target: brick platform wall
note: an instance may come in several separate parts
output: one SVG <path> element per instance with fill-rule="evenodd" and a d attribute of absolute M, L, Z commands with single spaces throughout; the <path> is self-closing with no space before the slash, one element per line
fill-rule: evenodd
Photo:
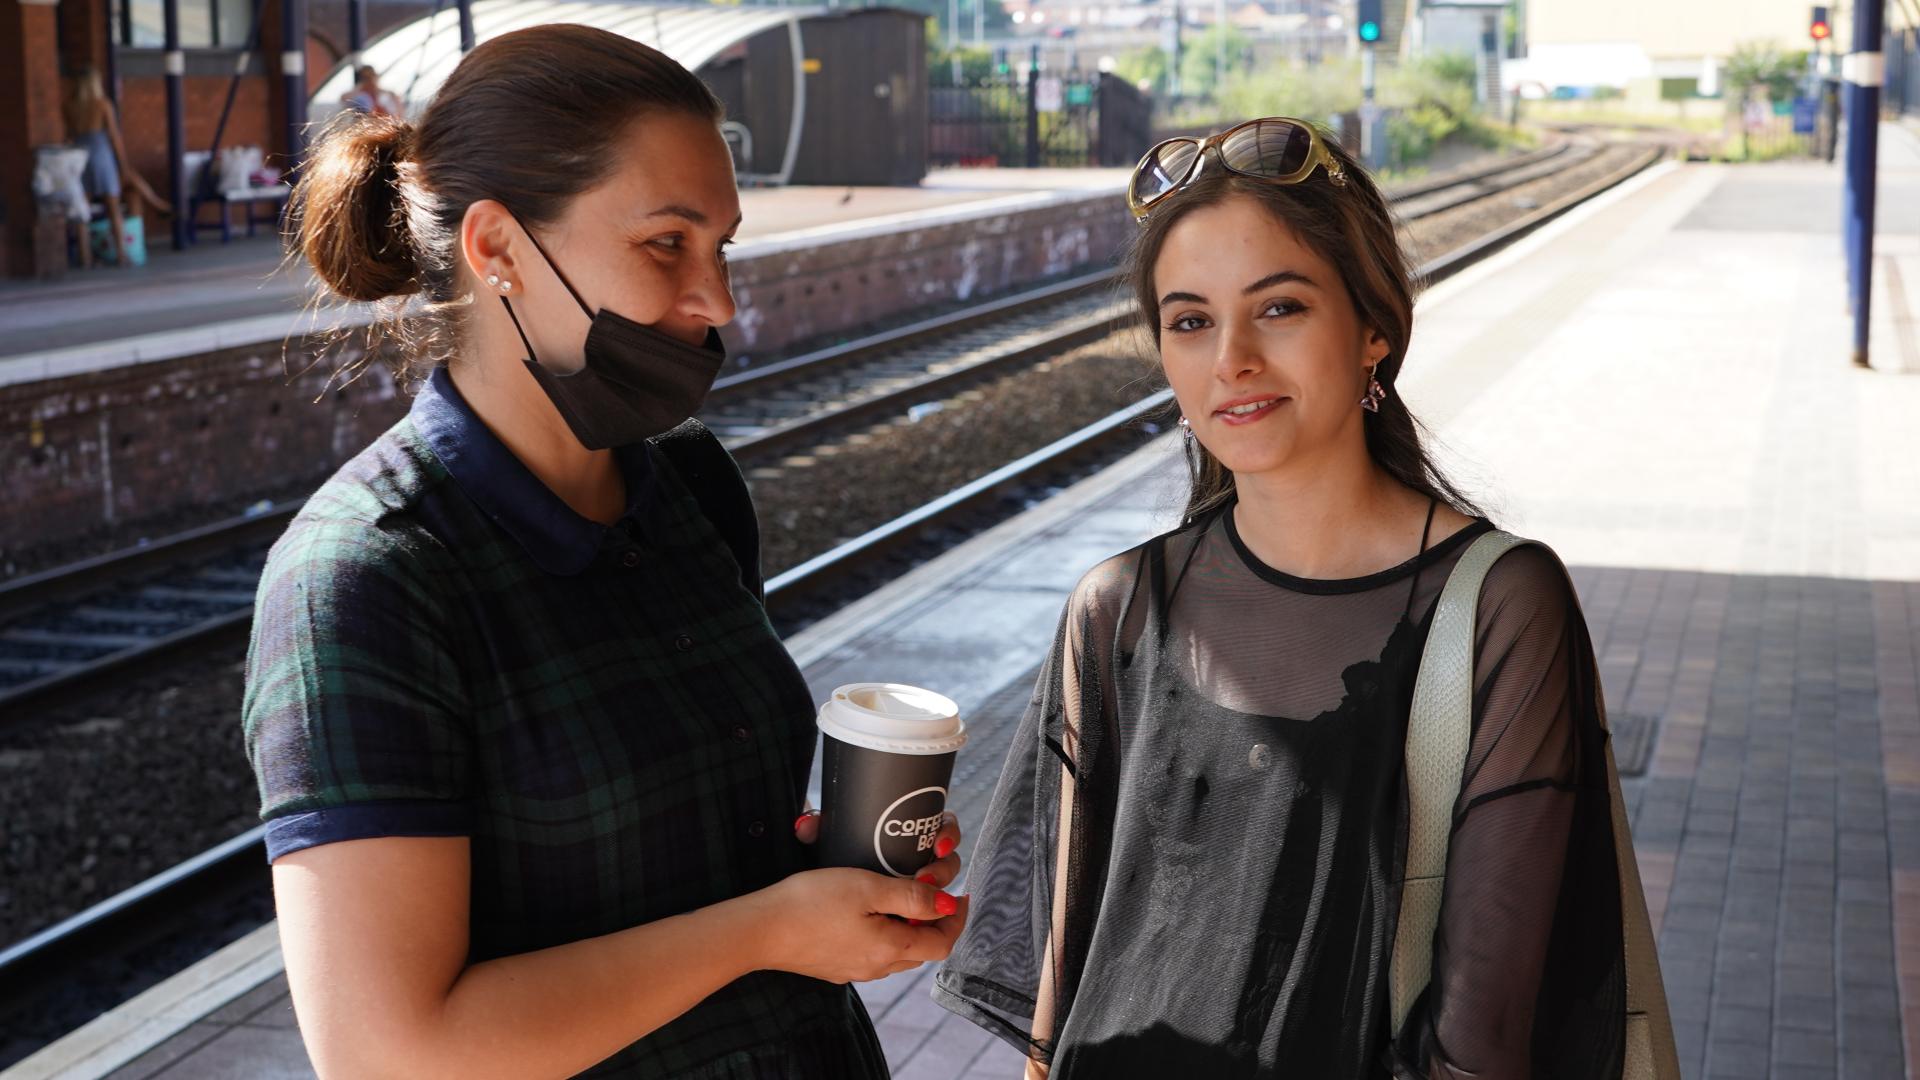
<path fill-rule="evenodd" d="M 383 370 L 373 369 L 348 388 L 325 393 L 326 371 L 289 376 L 311 363 L 310 343 L 270 343 L 158 363 L 124 367 L 50 382 L 0 387 L 0 502 L 32 512 L 0 516 L 0 547 L 7 555 L 178 514 L 183 510 L 284 491 L 292 485 L 319 481 L 403 413 L 405 402 Z"/>
<path fill-rule="evenodd" d="M 1135 228 L 1116 195 L 1012 212 L 968 216 L 949 222 L 736 260 L 731 274 L 739 313 L 723 333 L 733 354 L 776 351 L 809 338 L 851 330 L 914 308 L 998 292 L 1078 268 L 1110 263 Z"/>
<path fill-rule="evenodd" d="M 407 399 L 378 365 L 347 389 L 325 390 L 329 371 L 311 367 L 317 341 L 274 342 L 0 388 L 0 506 L 32 510 L 0 514 L 0 560 L 39 553 L 87 536 L 123 535 L 150 522 L 160 534 L 193 510 L 314 485 L 403 414 Z M 1110 264 L 1133 226 L 1116 199 L 1110 196 L 998 213 L 790 249 L 778 246 L 736 261 L 734 272 L 739 316 L 724 332 L 733 355 L 766 355 L 945 300 L 964 300 L 1066 273 Z"/>

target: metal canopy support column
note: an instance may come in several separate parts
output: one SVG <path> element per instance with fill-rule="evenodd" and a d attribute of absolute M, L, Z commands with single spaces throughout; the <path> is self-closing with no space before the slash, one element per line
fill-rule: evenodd
<path fill-rule="evenodd" d="M 288 171 L 298 170 L 303 161 L 307 118 L 308 93 L 305 70 L 307 29 L 307 0 L 283 0 L 281 69 L 283 77 L 286 106 L 286 138 Z"/>
<path fill-rule="evenodd" d="M 365 45 L 367 31 L 366 8 L 367 0 L 347 0 L 348 24 L 348 43 L 349 51 L 355 63 L 359 63 L 359 54 Z"/>
<path fill-rule="evenodd" d="M 162 4 L 168 156 L 172 212 L 172 245 L 175 250 L 183 250 L 190 241 L 190 223 L 187 212 L 188 202 L 187 179 L 185 175 L 184 86 L 185 57 L 181 42 L 179 23 L 179 0 L 163 0 Z"/>
<path fill-rule="evenodd" d="M 783 186 L 789 183 L 795 167 L 802 137 L 807 103 L 804 47 L 800 22 L 796 19 L 788 23 L 791 60 L 794 76 L 794 89 L 788 136 L 783 152 L 781 170 L 774 179 L 774 184 Z"/>
<path fill-rule="evenodd" d="M 104 56 L 104 65 L 102 71 L 106 95 L 116 110 L 116 115 L 120 114 L 122 106 L 117 57 L 119 43 L 114 36 L 114 20 L 110 14 L 103 21 L 106 42 Z M 110 5 L 118 0 L 103 0 Z"/>
<path fill-rule="evenodd" d="M 1842 76 L 1845 82 L 1848 135 L 1846 162 L 1845 235 L 1849 288 L 1853 318 L 1853 363 L 1868 366 L 1877 175 L 1877 142 L 1881 86 L 1884 80 L 1884 54 L 1880 51 L 1884 30 L 1884 0 L 1858 0 L 1854 8 L 1852 51 L 1843 59 Z"/>
<path fill-rule="evenodd" d="M 788 132 L 779 169 L 773 173 L 739 172 L 738 177 L 743 181 L 779 186 L 790 184 L 795 168 L 804 130 L 807 104 L 807 75 L 804 43 L 800 20 L 796 18 L 786 23 L 792 71 L 792 93 Z M 750 169 L 754 159 L 752 133 L 743 124 L 729 123 L 742 139 L 742 158 Z"/>
<path fill-rule="evenodd" d="M 471 6 L 471 0 L 457 0 L 457 8 L 459 28 L 460 48 L 463 54 L 472 50 L 475 44 L 475 34 Z"/>

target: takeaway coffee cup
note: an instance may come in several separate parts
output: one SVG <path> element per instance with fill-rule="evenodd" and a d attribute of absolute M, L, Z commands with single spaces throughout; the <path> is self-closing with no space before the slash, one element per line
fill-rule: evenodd
<path fill-rule="evenodd" d="M 935 857 L 934 849 L 941 827 L 955 755 L 967 738 L 956 704 L 939 693 L 903 684 L 871 682 L 841 685 L 821 707 L 817 724 L 823 734 L 823 792 L 818 851 L 821 865 L 863 868 L 902 878 L 913 876 Z"/>

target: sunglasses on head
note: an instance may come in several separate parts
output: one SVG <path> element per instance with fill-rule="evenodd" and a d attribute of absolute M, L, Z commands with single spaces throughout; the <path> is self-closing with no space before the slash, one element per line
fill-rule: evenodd
<path fill-rule="evenodd" d="M 1249 121 L 1203 138 L 1181 137 L 1163 141 L 1149 150 L 1135 168 L 1128 189 L 1128 204 L 1137 221 L 1143 222 L 1152 207 L 1199 175 L 1207 149 L 1213 149 L 1224 167 L 1232 173 L 1283 185 L 1301 182 L 1309 176 L 1316 165 L 1324 166 L 1331 183 L 1344 187 L 1347 175 L 1312 125 L 1294 118 L 1270 117 Z"/>

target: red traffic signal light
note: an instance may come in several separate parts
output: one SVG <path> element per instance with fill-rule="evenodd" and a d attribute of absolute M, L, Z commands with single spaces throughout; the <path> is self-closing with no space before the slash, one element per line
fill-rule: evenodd
<path fill-rule="evenodd" d="M 1827 6 L 1813 6 L 1809 30 L 1810 38 L 1815 41 L 1827 40 L 1831 35 L 1831 27 L 1828 14 L 1829 10 Z"/>

